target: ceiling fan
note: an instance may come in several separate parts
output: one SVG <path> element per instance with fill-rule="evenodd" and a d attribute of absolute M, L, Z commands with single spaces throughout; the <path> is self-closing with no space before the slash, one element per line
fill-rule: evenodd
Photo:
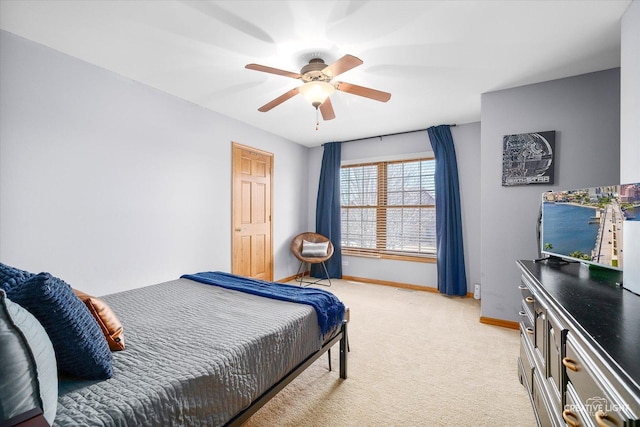
<path fill-rule="evenodd" d="M 362 64 L 363 60 L 348 54 L 328 66 L 320 57 L 312 58 L 307 65 L 303 66 L 299 73 L 291 72 L 257 64 L 247 64 L 245 68 L 292 78 L 304 81 L 303 85 L 290 90 L 259 108 L 258 111 L 266 112 L 286 101 L 299 93 L 303 95 L 316 109 L 320 111 L 324 120 L 330 120 L 336 117 L 331 103 L 330 96 L 336 90 L 345 92 L 383 102 L 387 102 L 392 94 L 373 89 L 339 81 L 334 81 L 335 77 Z"/>

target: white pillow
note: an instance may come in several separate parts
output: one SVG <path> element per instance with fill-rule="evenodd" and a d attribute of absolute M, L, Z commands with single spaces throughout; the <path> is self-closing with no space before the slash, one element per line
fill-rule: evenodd
<path fill-rule="evenodd" d="M 320 242 L 316 243 L 303 240 L 302 245 L 302 256 L 311 257 L 323 257 L 327 255 L 329 242 Z"/>

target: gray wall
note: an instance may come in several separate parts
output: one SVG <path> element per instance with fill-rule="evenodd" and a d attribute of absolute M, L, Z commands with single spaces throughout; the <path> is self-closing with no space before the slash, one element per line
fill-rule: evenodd
<path fill-rule="evenodd" d="M 173 279 L 182 274 L 205 270 L 231 270 L 231 141 L 274 152 L 274 279 L 295 274 L 289 248 L 290 238 L 307 227 L 306 181 L 290 177 L 306 175 L 308 148 L 256 129 L 32 42 L 2 31 L 0 39 L 0 262 L 36 272 L 49 271 L 88 293 L 99 295 Z"/>
<path fill-rule="evenodd" d="M 480 201 L 480 122 L 455 126 L 451 128 L 458 161 L 463 228 L 463 235 L 465 247 L 465 261 L 467 272 L 467 285 L 469 292 L 473 292 L 473 283 L 480 283 L 480 259 L 478 255 L 480 248 L 480 219 L 478 212 Z M 343 275 L 437 288 L 437 270 L 435 264 L 345 256 L 343 260 Z M 342 162 L 367 161 L 395 158 L 417 153 L 432 154 L 427 132 L 423 131 L 350 142 L 342 145 Z M 320 168 L 323 150 L 321 146 L 310 150 L 309 165 L 309 228 L 315 230 L 315 209 Z"/>
<path fill-rule="evenodd" d="M 618 184 L 620 167 L 620 69 L 612 69 L 548 82 L 482 94 L 481 207 L 481 243 L 482 317 L 516 321 L 521 296 L 517 288 L 520 280 L 515 260 L 537 258 L 537 246 L 535 230 L 542 192 L 550 190 L 563 190 L 611 184 Z M 549 130 L 556 130 L 556 156 L 555 183 L 551 185 L 536 185 L 509 187 L 501 187 L 502 139 L 504 135 Z"/>

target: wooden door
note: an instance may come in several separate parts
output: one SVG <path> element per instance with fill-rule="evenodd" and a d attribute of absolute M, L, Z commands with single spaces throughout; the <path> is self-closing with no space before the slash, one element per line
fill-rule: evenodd
<path fill-rule="evenodd" d="M 271 190 L 273 154 L 233 143 L 232 180 L 232 273 L 238 275 L 271 281 L 273 280 L 272 239 L 272 226 L 271 217 L 272 213 Z"/>

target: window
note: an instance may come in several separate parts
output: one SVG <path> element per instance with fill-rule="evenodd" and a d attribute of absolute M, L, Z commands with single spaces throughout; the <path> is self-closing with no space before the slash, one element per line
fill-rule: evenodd
<path fill-rule="evenodd" d="M 381 162 L 343 166 L 341 170 L 341 208 L 342 248 L 343 254 L 389 258 L 413 259 L 425 261 L 434 258 L 436 251 L 435 222 L 435 186 L 434 181 L 435 161 L 432 157 L 412 160 Z"/>

